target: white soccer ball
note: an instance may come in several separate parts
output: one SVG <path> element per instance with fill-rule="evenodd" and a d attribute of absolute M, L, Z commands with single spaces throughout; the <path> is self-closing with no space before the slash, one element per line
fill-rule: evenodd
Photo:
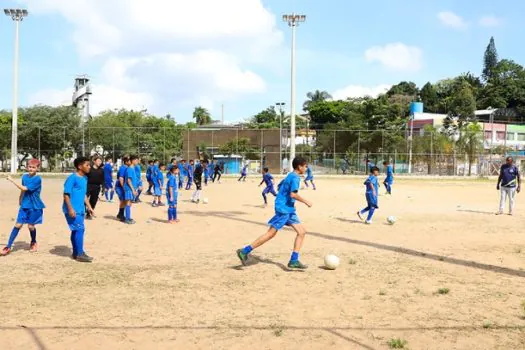
<path fill-rule="evenodd" d="M 205 204 L 208 204 L 208 198 L 203 198 L 202 202 Z"/>
<path fill-rule="evenodd" d="M 326 255 L 324 259 L 324 264 L 326 268 L 330 270 L 334 270 L 338 267 L 340 263 L 340 259 L 335 255 L 331 254 L 327 255 Z"/>
<path fill-rule="evenodd" d="M 389 216 L 387 219 L 388 224 L 392 225 L 395 224 L 396 220 L 396 217 L 394 216 Z"/>

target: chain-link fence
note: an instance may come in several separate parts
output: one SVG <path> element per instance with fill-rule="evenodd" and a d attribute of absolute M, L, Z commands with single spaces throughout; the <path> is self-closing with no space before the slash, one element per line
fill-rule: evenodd
<path fill-rule="evenodd" d="M 71 170 L 73 159 L 80 154 L 108 156 L 117 159 L 126 154 L 138 154 L 144 162 L 149 159 L 158 159 L 167 163 L 171 158 L 198 159 L 206 158 L 222 164 L 225 173 L 238 173 L 241 167 L 246 166 L 250 172 L 257 173 L 264 167 L 269 167 L 272 173 L 284 173 L 289 166 L 290 140 L 289 130 L 269 129 L 250 130 L 239 128 L 217 129 L 186 129 L 182 127 L 163 128 L 153 127 L 111 127 L 69 128 L 58 126 L 52 128 L 26 127 L 18 131 L 18 148 L 19 170 L 24 170 L 27 159 L 36 158 L 42 160 L 42 170 L 50 172 L 65 172 Z M 299 129 L 296 134 L 296 154 L 305 157 L 311 165 L 315 174 L 365 174 L 371 166 L 377 165 L 383 172 L 383 161 L 389 161 L 397 174 L 440 175 L 496 175 L 505 155 L 513 155 L 520 163 L 525 157 L 522 141 L 506 142 L 511 137 L 500 135 L 490 143 L 490 136 L 483 132 L 462 135 L 456 140 L 437 131 L 417 131 L 411 140 L 408 131 L 376 130 L 315 130 Z M 0 171 L 10 171 L 11 128 L 7 127 L 0 128 Z"/>

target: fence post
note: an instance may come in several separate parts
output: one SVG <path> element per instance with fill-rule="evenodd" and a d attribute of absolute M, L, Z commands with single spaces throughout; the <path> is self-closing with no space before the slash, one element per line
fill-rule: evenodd
<path fill-rule="evenodd" d="M 190 130 L 188 127 L 187 132 L 187 159 L 189 163 L 190 155 Z"/>
<path fill-rule="evenodd" d="M 334 168 L 333 170 L 337 172 L 336 159 L 336 130 L 334 130 L 333 143 L 333 164 Z"/>
<path fill-rule="evenodd" d="M 430 135 L 431 139 L 430 146 L 430 170 L 431 170 L 429 175 L 431 175 L 433 171 L 433 137 L 434 131 L 431 131 Z"/>
<path fill-rule="evenodd" d="M 264 150 L 264 144 L 263 140 L 264 136 L 264 132 L 261 128 L 261 152 L 260 169 L 264 168 L 263 167 L 263 163 L 264 155 L 263 156 Z"/>
<path fill-rule="evenodd" d="M 115 127 L 112 127 L 112 148 L 113 146 L 112 153 L 112 158 L 115 164 L 116 164 L 117 160 L 115 156 Z"/>
<path fill-rule="evenodd" d="M 39 125 L 38 128 L 38 158 L 41 162 L 41 129 Z"/>
<path fill-rule="evenodd" d="M 163 127 L 163 158 L 165 164 L 167 162 L 166 153 L 166 127 Z"/>
<path fill-rule="evenodd" d="M 215 152 L 214 147 L 214 132 L 212 129 L 211 134 L 211 156 L 212 160 L 213 160 Z M 212 170 L 213 172 L 213 169 Z"/>
<path fill-rule="evenodd" d="M 382 161 L 385 161 L 385 157 L 384 144 L 384 130 L 382 130 L 382 149 L 381 147 L 382 153 Z M 382 162 L 381 163 L 382 165 Z"/>
<path fill-rule="evenodd" d="M 359 173 L 360 169 L 360 139 L 361 131 L 359 130 L 358 134 L 357 151 L 357 170 Z"/>

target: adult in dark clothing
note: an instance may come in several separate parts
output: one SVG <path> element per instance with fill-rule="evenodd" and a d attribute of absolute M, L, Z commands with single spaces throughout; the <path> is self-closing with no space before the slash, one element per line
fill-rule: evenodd
<path fill-rule="evenodd" d="M 213 181 L 214 183 L 218 176 L 218 181 L 220 184 L 221 174 L 221 165 L 218 163 L 217 163 L 214 168 L 214 173 L 212 181 Z"/>
<path fill-rule="evenodd" d="M 104 171 L 102 167 L 102 159 L 98 156 L 93 159 L 93 164 L 90 172 L 86 175 L 88 180 L 87 189 L 86 195 L 89 201 L 92 208 L 94 209 L 98 201 L 100 192 L 103 187 L 105 182 L 104 177 Z M 92 219 L 92 217 L 87 213 L 87 219 Z"/>
<path fill-rule="evenodd" d="M 507 196 L 509 199 L 509 215 L 513 215 L 514 204 L 515 198 L 515 194 L 520 192 L 521 188 L 521 180 L 519 170 L 513 163 L 513 157 L 506 157 L 506 163 L 501 166 L 500 173 L 498 179 L 497 186 L 497 190 L 500 190 L 501 194 L 500 199 L 500 206 L 497 214 L 499 215 L 503 214 L 505 207 Z"/>

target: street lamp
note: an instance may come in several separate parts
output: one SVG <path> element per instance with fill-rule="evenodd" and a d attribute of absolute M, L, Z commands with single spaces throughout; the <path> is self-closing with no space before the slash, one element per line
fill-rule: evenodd
<path fill-rule="evenodd" d="M 279 152 L 280 162 L 279 161 L 280 166 L 279 173 L 281 173 L 283 168 L 282 163 L 282 123 L 283 109 L 285 105 L 285 103 L 283 102 L 277 102 L 276 105 L 279 109 L 280 128 L 280 144 L 279 142 L 280 150 Z"/>
<path fill-rule="evenodd" d="M 17 165 L 17 156 L 18 152 L 17 147 L 17 134 L 18 100 L 18 71 L 19 49 L 19 23 L 28 15 L 28 11 L 24 9 L 4 9 L 5 15 L 11 17 L 14 22 L 15 20 L 15 36 L 14 59 L 14 75 L 13 79 L 12 124 L 11 156 L 11 174 L 16 174 L 18 166 Z"/>
<path fill-rule="evenodd" d="M 295 77 L 296 73 L 295 69 L 295 54 L 296 28 L 300 23 L 305 22 L 306 16 L 293 13 L 289 15 L 283 15 L 283 21 L 288 23 L 288 24 L 292 29 L 291 61 L 291 98 L 290 105 L 291 103 L 290 122 L 291 120 L 290 131 L 291 129 L 290 136 L 291 141 L 290 150 L 290 156 L 289 167 L 290 171 L 293 171 L 292 163 L 295 156 L 295 136 L 296 132 L 295 115 Z"/>

